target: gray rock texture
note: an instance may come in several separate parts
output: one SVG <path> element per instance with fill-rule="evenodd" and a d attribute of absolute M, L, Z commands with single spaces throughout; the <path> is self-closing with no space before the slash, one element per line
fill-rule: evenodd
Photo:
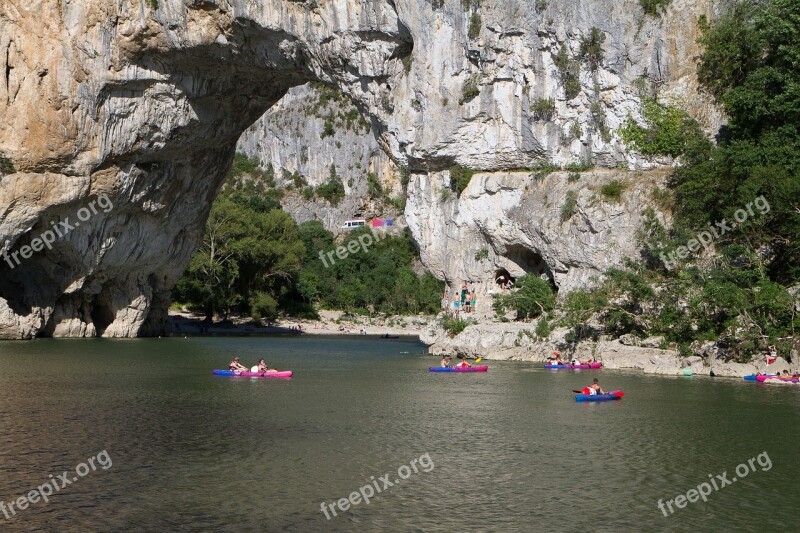
<path fill-rule="evenodd" d="M 460 1 L 396 0 L 289 1 L 201 0 L 77 0 L 0 3 L 0 156 L 4 161 L 0 186 L 0 245 L 4 254 L 23 253 L 20 264 L 0 260 L 0 338 L 29 338 L 39 335 L 124 337 L 165 333 L 169 293 L 199 243 L 210 206 L 224 178 L 240 135 L 293 87 L 317 80 L 337 86 L 367 119 L 377 143 L 395 163 L 413 171 L 407 214 L 428 265 L 447 280 L 491 270 L 466 264 L 476 250 L 464 245 L 461 258 L 434 258 L 439 249 L 454 254 L 454 245 L 437 242 L 446 224 L 429 218 L 461 212 L 460 227 L 472 223 L 466 213 L 480 205 L 499 211 L 517 201 L 520 207 L 510 219 L 523 233 L 516 239 L 493 227 L 485 240 L 496 253 L 495 267 L 512 261 L 508 246 L 517 245 L 521 256 L 540 255 L 558 283 L 575 287 L 605 265 L 587 265 L 594 246 L 615 258 L 632 251 L 631 242 L 611 235 L 628 231 L 638 213 L 617 211 L 613 222 L 602 224 L 599 238 L 577 226 L 600 223 L 591 217 L 588 193 L 581 189 L 579 202 L 591 218 L 571 220 L 558 247 L 547 243 L 554 229 L 525 227 L 523 209 L 543 208 L 544 189 L 529 188 L 532 200 L 502 189 L 503 207 L 487 204 L 493 186 L 488 176 L 471 185 L 462 207 L 432 192 L 453 163 L 491 172 L 592 159 L 600 167 L 654 168 L 669 161 L 648 161 L 626 150 L 615 131 L 629 113 L 636 117 L 642 93 L 655 86 L 714 130 L 720 118 L 714 107 L 695 94 L 694 64 L 698 14 L 713 14 L 714 1 L 674 0 L 663 17 L 646 17 L 635 0 L 551 0 L 540 13 L 529 0 L 482 2 L 479 32 L 467 35 L 470 16 Z M 114 209 L 92 215 L 44 250 L 37 238 L 60 221 L 74 222 L 80 211 L 105 196 Z M 567 96 L 563 76 L 553 59 L 562 46 L 578 65 L 579 92 Z M 604 33 L 602 57 L 594 69 L 578 56 L 582 41 L 594 26 Z M 545 120 L 532 116 L 531 103 L 538 98 L 554 98 L 554 112 Z M 474 230 L 454 229 L 449 234 L 474 240 Z M 628 199 L 632 208 L 644 201 Z"/>

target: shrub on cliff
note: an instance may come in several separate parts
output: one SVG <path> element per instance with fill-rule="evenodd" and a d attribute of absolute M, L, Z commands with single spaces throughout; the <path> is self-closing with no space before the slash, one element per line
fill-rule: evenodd
<path fill-rule="evenodd" d="M 564 87 L 565 95 L 567 100 L 572 100 L 580 94 L 581 90 L 581 86 L 579 78 L 580 74 L 580 63 L 572 58 L 566 45 L 565 44 L 560 47 L 558 52 L 552 56 L 553 61 L 559 72 L 562 83 Z"/>
<path fill-rule="evenodd" d="M 646 156 L 667 155 L 674 157 L 680 157 L 687 153 L 697 143 L 708 144 L 698 123 L 684 111 L 676 107 L 662 104 L 653 98 L 645 98 L 642 105 L 642 116 L 644 124 L 642 126 L 629 115 L 625 123 L 618 131 L 621 137 L 628 147 L 641 153 Z"/>
<path fill-rule="evenodd" d="M 479 37 L 482 25 L 481 15 L 476 12 L 471 14 L 470 21 L 468 31 L 468 37 L 471 39 L 476 39 Z"/>
<path fill-rule="evenodd" d="M 530 106 L 530 110 L 535 120 L 540 121 L 550 121 L 555 113 L 555 100 L 552 98 L 538 98 L 532 102 Z"/>
<path fill-rule="evenodd" d="M 15 173 L 16 171 L 12 161 L 8 158 L 4 156 L 0 156 L 0 174 L 5 175 Z"/>
<path fill-rule="evenodd" d="M 315 188 L 315 193 L 316 195 L 328 201 L 332 205 L 336 206 L 344 198 L 345 192 L 344 186 L 339 176 L 337 175 L 335 165 L 331 163 L 329 180 L 327 182 Z"/>
<path fill-rule="evenodd" d="M 664 11 L 671 1 L 672 0 L 640 0 L 640 3 L 644 11 L 647 15 L 655 16 L 659 16 Z"/>
<path fill-rule="evenodd" d="M 605 33 L 598 28 L 592 27 L 588 35 L 581 38 L 580 48 L 579 52 L 580 58 L 588 64 L 591 70 L 596 70 L 601 63 L 604 56 L 604 51 L 602 46 L 605 41 L 606 37 Z"/>
<path fill-rule="evenodd" d="M 473 74 L 466 80 L 462 88 L 462 96 L 459 102 L 461 104 L 468 102 L 472 100 L 480 94 L 479 83 L 481 79 L 481 74 Z"/>
<path fill-rule="evenodd" d="M 452 336 L 460 334 L 465 328 L 471 324 L 471 321 L 457 318 L 452 318 L 446 315 L 442 317 L 441 323 L 442 327 Z"/>
<path fill-rule="evenodd" d="M 473 169 L 456 164 L 450 168 L 450 187 L 453 192 L 457 193 L 459 197 L 469 184 L 475 172 Z"/>

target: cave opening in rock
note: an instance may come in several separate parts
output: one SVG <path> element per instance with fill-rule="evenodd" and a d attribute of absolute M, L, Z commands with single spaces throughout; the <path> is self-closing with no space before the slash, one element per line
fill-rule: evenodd
<path fill-rule="evenodd" d="M 110 307 L 106 304 L 104 299 L 96 298 L 92 305 L 91 318 L 96 330 L 96 336 L 101 337 L 109 325 L 113 322 L 115 317 L 113 312 Z"/>
<path fill-rule="evenodd" d="M 558 289 L 552 271 L 543 258 L 539 253 L 521 245 L 509 245 L 504 256 L 518 266 L 519 269 L 525 272 L 525 274 L 538 276 L 549 281 L 556 292 Z"/>

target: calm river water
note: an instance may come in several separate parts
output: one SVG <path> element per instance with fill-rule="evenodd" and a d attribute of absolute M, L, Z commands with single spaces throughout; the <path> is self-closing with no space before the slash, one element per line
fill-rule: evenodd
<path fill-rule="evenodd" d="M 533 364 L 490 361 L 488 374 L 434 374 L 426 371 L 439 360 L 421 354 L 425 346 L 410 340 L 305 337 L 301 338 L 212 338 L 120 340 L 41 340 L 0 344 L 0 498 L 9 517 L 0 512 L 0 531 L 595 531 L 798 530 L 800 493 L 800 387 L 758 385 L 734 379 L 659 377 L 608 371 L 547 371 Z M 235 354 L 250 366 L 263 355 L 271 366 L 296 372 L 291 381 L 212 377 L 211 369 L 224 367 Z M 571 390 L 585 385 L 597 376 L 606 389 L 625 389 L 624 400 L 600 404 L 576 404 Z M 711 474 L 719 487 L 702 500 L 661 512 L 658 506 L 709 480 Z M 382 492 L 335 515 L 320 508 L 376 483 Z M 72 482 L 42 501 L 16 501 L 41 485 L 57 483 L 65 471 Z M 722 488 L 721 477 L 738 479 Z M 394 485 L 385 489 L 381 477 Z"/>

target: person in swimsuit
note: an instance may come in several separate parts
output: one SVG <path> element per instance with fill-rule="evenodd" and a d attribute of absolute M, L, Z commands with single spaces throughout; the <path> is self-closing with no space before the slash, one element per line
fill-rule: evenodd
<path fill-rule="evenodd" d="M 239 357 L 235 357 L 230 363 L 229 368 L 229 370 L 234 371 L 246 372 L 250 370 L 243 365 L 242 365 Z"/>
<path fill-rule="evenodd" d="M 594 378 L 592 384 L 586 387 L 585 386 L 581 393 L 588 395 L 596 395 L 600 394 L 601 395 L 605 394 L 602 388 L 599 384 L 598 378 Z"/>

